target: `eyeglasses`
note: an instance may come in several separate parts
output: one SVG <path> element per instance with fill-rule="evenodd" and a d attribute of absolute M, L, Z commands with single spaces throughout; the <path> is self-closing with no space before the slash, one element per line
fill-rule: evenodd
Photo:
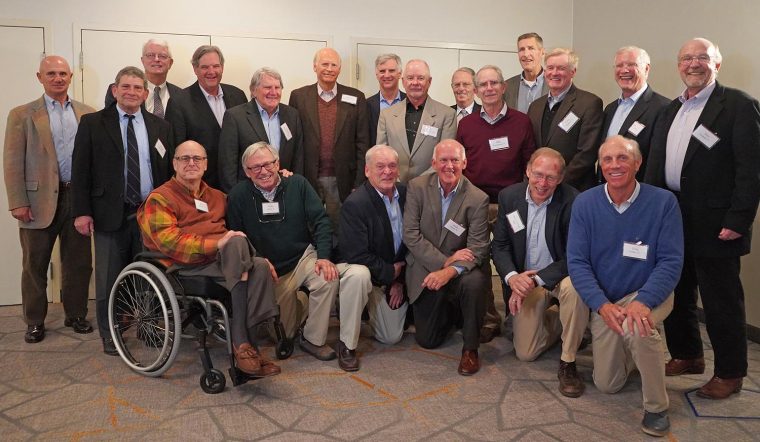
<path fill-rule="evenodd" d="M 469 88 L 474 86 L 473 83 L 465 82 L 456 82 L 458 83 L 453 83 L 451 84 L 452 88 Z"/>
<path fill-rule="evenodd" d="M 174 159 L 184 164 L 188 164 L 191 160 L 195 163 L 200 163 L 203 161 L 207 159 L 207 157 L 203 156 L 198 156 L 182 155 L 184 156 L 174 157 Z"/>
<path fill-rule="evenodd" d="M 711 55 L 706 54 L 702 54 L 697 56 L 691 55 L 687 55 L 681 56 L 678 60 L 680 64 L 685 65 L 690 65 L 693 61 L 697 61 L 701 64 L 705 64 L 709 63 L 712 59 Z"/>
<path fill-rule="evenodd" d="M 550 175 L 545 175 L 541 173 L 534 172 L 530 172 L 531 178 L 533 178 L 538 181 L 542 181 L 542 180 L 546 179 L 547 182 L 552 183 L 556 183 L 560 178 L 561 177 Z"/>
<path fill-rule="evenodd" d="M 152 59 L 157 58 L 160 60 L 164 61 L 170 58 L 168 54 L 154 53 L 147 53 L 143 55 L 143 56 L 149 59 Z"/>
<path fill-rule="evenodd" d="M 278 160 L 274 158 L 274 160 L 260 164 L 251 166 L 246 166 L 245 168 L 249 171 L 255 174 L 257 174 L 261 172 L 262 168 L 264 168 L 268 171 L 273 171 Z"/>

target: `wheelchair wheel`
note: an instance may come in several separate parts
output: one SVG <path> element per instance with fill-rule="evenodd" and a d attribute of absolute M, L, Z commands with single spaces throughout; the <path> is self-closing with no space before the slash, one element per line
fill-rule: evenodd
<path fill-rule="evenodd" d="M 209 394 L 216 394 L 221 392 L 224 390 L 226 383 L 226 379 L 223 373 L 216 369 L 212 369 L 207 372 L 203 373 L 200 378 L 200 385 L 203 391 Z"/>
<path fill-rule="evenodd" d="M 121 357 L 130 368 L 146 376 L 157 377 L 163 374 L 170 367 L 178 352 L 181 336 L 181 314 L 173 288 L 162 271 L 151 263 L 137 261 L 127 266 L 120 274 L 111 291 L 109 302 L 109 324 L 113 340 Z"/>

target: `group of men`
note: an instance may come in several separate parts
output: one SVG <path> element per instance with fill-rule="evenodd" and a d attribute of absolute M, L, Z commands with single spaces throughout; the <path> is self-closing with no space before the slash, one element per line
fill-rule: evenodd
<path fill-rule="evenodd" d="M 263 67 L 252 75 L 249 102 L 242 90 L 221 82 L 225 59 L 217 46 L 200 46 L 191 59 L 198 81 L 184 90 L 165 82 L 173 61 L 165 41 L 149 40 L 142 49 L 144 72 L 131 66 L 121 70 L 107 92 L 106 107 L 98 112 L 67 97 L 72 73 L 63 57 L 43 58 L 38 74 L 45 96 L 10 112 L 4 152 L 5 178 L 12 215 L 19 220 L 23 256 L 22 291 L 27 343 L 44 339 L 46 271 L 55 237 L 61 238 L 65 324 L 81 334 L 93 331 L 86 317 L 91 254 L 89 236 L 95 234 L 96 318 L 106 354 L 117 354 L 107 323 L 108 294 L 118 274 L 143 247 L 162 253 L 183 272 L 211 277 L 230 290 L 234 314 L 230 333 L 238 368 L 254 376 L 272 376 L 281 370 L 257 351 L 255 326 L 279 313 L 287 335 L 319 360 L 335 359 L 346 372 L 360 369 L 357 347 L 364 309 L 376 340 L 390 345 L 402 339 L 408 317 L 413 318 L 415 339 L 422 348 L 438 348 L 459 327 L 463 343 L 458 373 L 469 376 L 480 370 L 479 345 L 500 334 L 502 322 L 492 295 L 490 257 L 499 274 L 509 315 L 513 315 L 513 342 L 518 359 L 531 362 L 561 339 L 559 391 L 567 397 L 580 397 L 586 387 L 574 361 L 587 326 L 591 329 L 595 385 L 604 392 L 620 391 L 633 368 L 641 373 L 645 413 L 641 430 L 658 437 L 668 433 L 666 375 L 701 374 L 705 369 L 696 305 L 698 288 L 715 357 L 714 375 L 696 394 L 720 400 L 740 391 L 747 368 L 744 296 L 739 275 L 741 256 L 750 252 L 751 228 L 760 198 L 760 112 L 756 99 L 715 82 L 722 60 L 718 47 L 701 37 L 687 42 L 679 49 L 677 66 L 686 90 L 672 103 L 648 86 L 649 56 L 641 47 L 622 47 L 614 56 L 614 76 L 622 95 L 602 110 L 602 99 L 573 85 L 579 57 L 570 49 L 558 48 L 545 53 L 541 36 L 532 32 L 517 37 L 521 74 L 505 80 L 498 66 L 456 69 L 450 82 L 456 103 L 449 107 L 428 96 L 432 75 L 426 61 L 413 58 L 404 65 L 396 54 L 381 54 L 374 65 L 380 92 L 366 99 L 361 91 L 337 83 L 342 58 L 331 47 L 319 50 L 312 61 L 317 82 L 291 91 L 289 106 L 280 102 L 283 86 L 279 72 Z M 334 348 L 326 343 L 331 311 L 337 301 L 341 333 Z M 666 363 L 658 326 L 663 321 L 671 360 Z"/>

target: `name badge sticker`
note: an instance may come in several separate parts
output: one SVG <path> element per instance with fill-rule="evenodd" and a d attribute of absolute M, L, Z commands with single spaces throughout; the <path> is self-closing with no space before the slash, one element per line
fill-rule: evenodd
<path fill-rule="evenodd" d="M 198 211 L 204 212 L 208 212 L 208 205 L 206 202 L 196 199 L 193 201 L 195 202 L 195 206 Z"/>
<path fill-rule="evenodd" d="M 569 132 L 580 119 L 578 116 L 571 111 L 564 118 L 559 124 L 558 126 L 567 133 Z"/>
<path fill-rule="evenodd" d="M 458 237 L 465 231 L 465 227 L 464 227 L 450 219 L 449 219 L 445 225 L 445 228 L 453 233 Z"/>
<path fill-rule="evenodd" d="M 352 95 L 342 94 L 341 97 L 341 101 L 344 102 L 354 105 L 358 104 L 357 103 L 357 97 Z"/>
<path fill-rule="evenodd" d="M 521 219 L 519 214 L 517 210 L 509 213 L 506 216 L 510 226 L 514 233 L 517 233 L 525 229 L 525 226 Z"/>
<path fill-rule="evenodd" d="M 489 144 L 491 151 L 502 150 L 509 148 L 509 141 L 507 136 L 504 137 L 489 139 Z"/>
<path fill-rule="evenodd" d="M 624 242 L 623 247 L 623 257 L 625 257 L 645 261 L 647 260 L 648 250 L 648 245 L 644 244 L 640 241 L 635 243 L 631 242 Z"/>
<path fill-rule="evenodd" d="M 709 130 L 703 125 L 698 126 L 691 135 L 698 140 L 709 150 L 713 148 L 716 143 L 721 139 Z"/>
<path fill-rule="evenodd" d="M 439 136 L 438 135 L 438 128 L 434 126 L 423 124 L 421 128 L 420 133 L 426 136 L 435 137 Z"/>
<path fill-rule="evenodd" d="M 166 149 L 160 139 L 156 141 L 155 147 L 162 159 L 164 157 L 166 153 Z"/>
<path fill-rule="evenodd" d="M 636 122 L 632 123 L 628 130 L 628 132 L 634 136 L 638 136 L 641 132 L 646 126 L 639 122 L 640 121 L 634 121 Z"/>
<path fill-rule="evenodd" d="M 265 215 L 275 215 L 280 213 L 279 204 L 278 202 L 266 202 L 262 203 L 262 214 Z"/>
<path fill-rule="evenodd" d="M 283 123 L 280 127 L 287 141 L 290 141 L 293 137 L 291 132 L 287 124 L 288 123 Z"/>

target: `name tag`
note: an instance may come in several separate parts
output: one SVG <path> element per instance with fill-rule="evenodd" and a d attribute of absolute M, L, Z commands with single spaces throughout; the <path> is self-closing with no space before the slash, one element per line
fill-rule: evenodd
<path fill-rule="evenodd" d="M 639 122 L 640 121 L 636 121 L 629 127 L 628 132 L 634 136 L 638 136 L 641 132 L 646 126 Z"/>
<path fill-rule="evenodd" d="M 628 242 L 624 242 L 623 251 L 623 257 L 631 258 L 639 260 L 646 261 L 648 252 L 648 245 L 642 244 L 641 242 L 635 243 Z"/>
<path fill-rule="evenodd" d="M 558 126 L 562 129 L 567 133 L 571 130 L 576 123 L 581 119 L 571 111 L 564 118 L 559 124 Z"/>
<path fill-rule="evenodd" d="M 166 149 L 160 139 L 156 141 L 155 148 L 157 150 L 159 154 L 162 158 L 164 157 L 166 153 Z"/>
<path fill-rule="evenodd" d="M 262 203 L 262 214 L 265 215 L 275 215 L 280 213 L 279 204 L 278 202 L 264 202 L 266 203 Z"/>
<path fill-rule="evenodd" d="M 698 140 L 709 150 L 721 139 L 703 125 L 698 126 L 691 135 Z"/>
<path fill-rule="evenodd" d="M 523 223 L 517 210 L 516 210 L 506 215 L 508 221 L 513 232 L 517 233 L 523 230 L 525 227 L 524 223 Z"/>
<path fill-rule="evenodd" d="M 427 136 L 433 137 L 437 137 L 438 135 L 438 128 L 430 125 L 423 124 L 420 131 L 421 134 Z"/>
<path fill-rule="evenodd" d="M 357 97 L 355 96 L 343 94 L 341 96 L 341 101 L 344 102 L 354 105 L 356 105 L 357 101 Z"/>
<path fill-rule="evenodd" d="M 291 132 L 287 124 L 288 123 L 283 123 L 280 127 L 287 141 L 290 141 L 293 137 Z"/>
<path fill-rule="evenodd" d="M 507 149 L 510 147 L 509 144 L 508 137 L 504 137 L 489 139 L 489 144 L 491 151 Z"/>
<path fill-rule="evenodd" d="M 451 219 L 449 219 L 445 225 L 444 227 L 458 237 L 465 231 L 465 228 Z"/>
<path fill-rule="evenodd" d="M 195 206 L 198 211 L 204 212 L 208 212 L 208 205 L 206 202 L 196 199 L 193 201 L 195 202 Z"/>

